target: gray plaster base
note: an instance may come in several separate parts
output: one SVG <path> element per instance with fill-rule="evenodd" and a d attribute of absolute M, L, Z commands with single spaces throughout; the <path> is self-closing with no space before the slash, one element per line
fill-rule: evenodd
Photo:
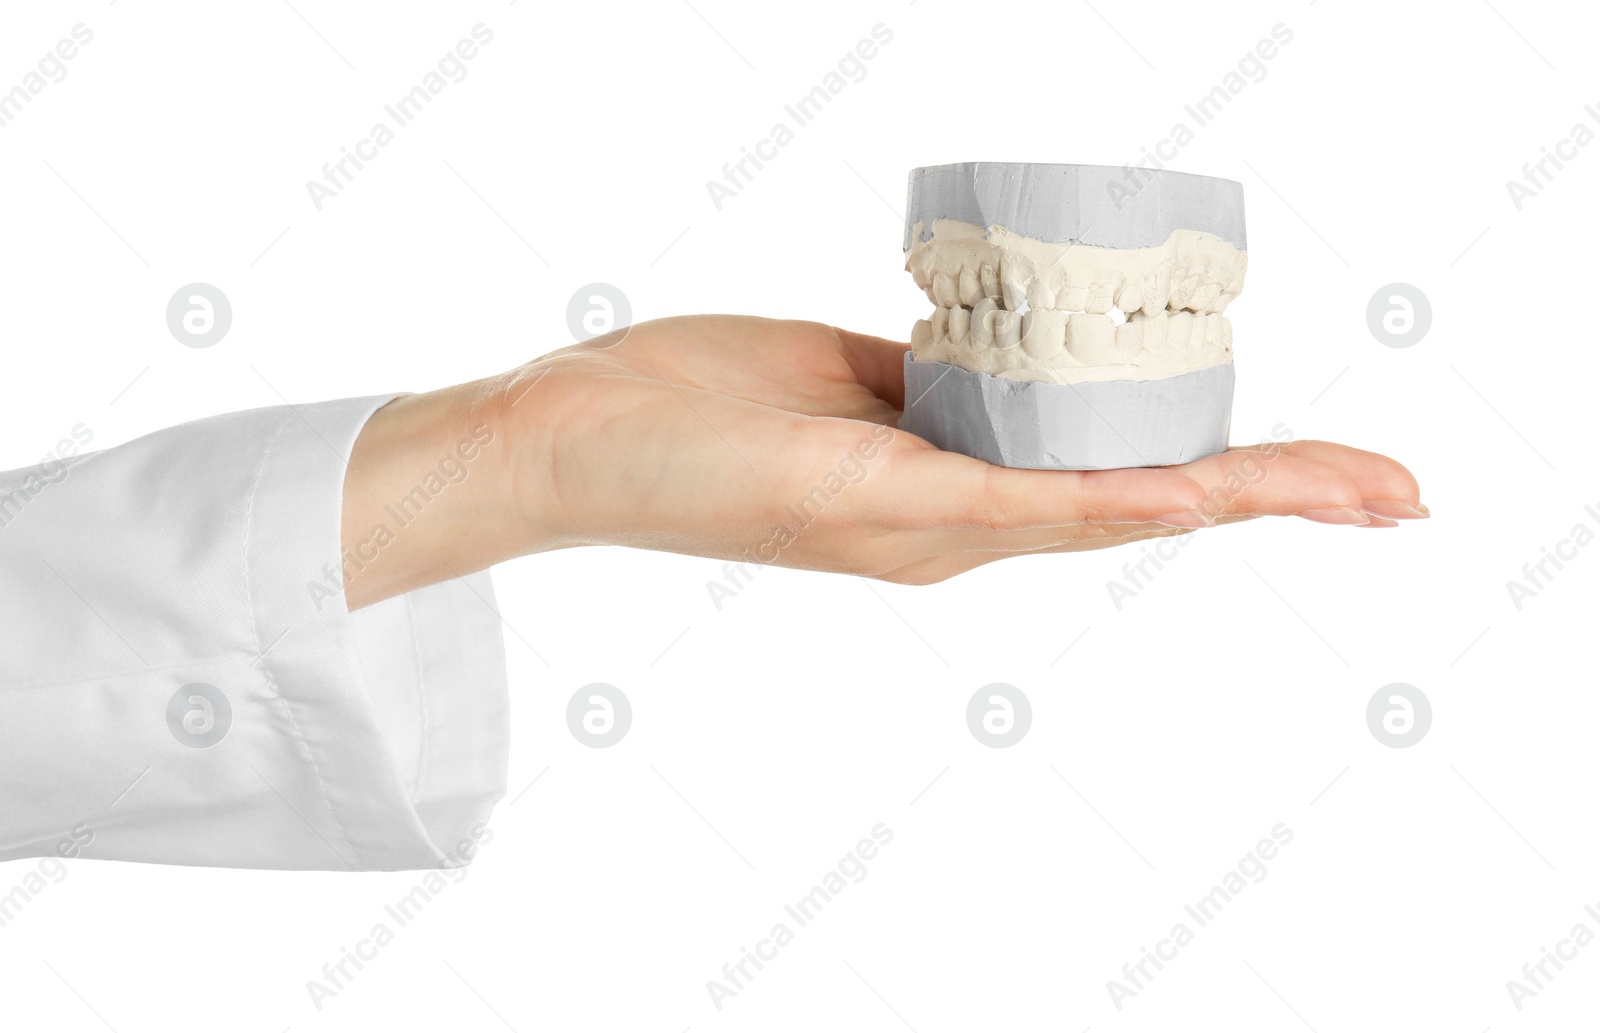
<path fill-rule="evenodd" d="M 1231 363 L 1157 380 L 1064 384 L 1010 380 L 940 362 L 918 361 L 908 352 L 904 366 L 906 404 L 899 426 L 939 447 L 1002 466 L 1031 469 L 1091 470 L 1176 465 L 1222 452 L 1227 448 L 1235 374 Z"/>
<path fill-rule="evenodd" d="M 951 218 L 987 229 L 996 225 L 1036 240 L 1117 248 L 1155 247 L 1166 243 L 1171 234 L 1181 230 L 1209 232 L 1241 250 L 1247 250 L 1242 185 L 1235 181 L 1172 171 L 1081 165 L 999 162 L 970 162 L 913 169 L 909 177 L 904 248 L 909 251 L 918 222 L 922 223 L 922 240 L 930 239 L 933 221 Z"/>

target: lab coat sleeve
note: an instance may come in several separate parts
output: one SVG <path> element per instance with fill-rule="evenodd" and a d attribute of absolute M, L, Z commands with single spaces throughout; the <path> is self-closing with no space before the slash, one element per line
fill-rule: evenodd
<path fill-rule="evenodd" d="M 341 554 L 340 521 L 347 457 L 366 419 L 393 395 L 230 414 L 173 427 L 120 446 L 0 475 L 0 860 L 54 855 L 175 864 L 278 869 L 391 870 L 461 866 L 488 837 L 491 808 L 504 793 L 508 749 L 506 672 L 500 622 L 487 571 L 436 585 L 349 613 L 340 573 L 366 561 Z M 398 537 L 430 495 L 425 487 L 383 529 Z M 364 551 L 381 562 L 382 534 Z"/>

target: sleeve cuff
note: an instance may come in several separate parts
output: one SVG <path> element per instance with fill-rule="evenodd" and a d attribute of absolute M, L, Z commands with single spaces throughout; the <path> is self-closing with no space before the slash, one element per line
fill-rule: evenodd
<path fill-rule="evenodd" d="M 326 814 L 324 867 L 382 870 L 459 867 L 471 861 L 494 806 L 505 792 L 509 747 L 508 697 L 503 637 L 488 571 L 407 593 L 349 614 L 345 606 L 341 567 L 361 564 L 364 557 L 341 555 L 339 536 L 346 462 L 332 463 L 334 451 L 346 458 L 370 415 L 394 395 L 298 407 L 264 457 L 253 497 L 247 554 L 251 600 L 265 655 L 258 666 L 278 698 L 271 710 L 302 756 L 298 789 L 308 809 Z M 267 647 L 277 629 L 286 629 L 275 646 Z"/>
<path fill-rule="evenodd" d="M 483 572 L 347 612 L 342 582 L 340 543 L 343 484 L 351 448 L 370 415 L 395 395 L 233 413 L 164 430 L 118 447 L 80 457 L 6 525 L 0 544 L 0 577 L 26 590 L 1 597 L 0 671 L 0 860 L 53 854 L 174 864 L 280 869 L 387 870 L 457 867 L 471 861 L 506 782 L 509 730 L 504 642 L 489 574 Z"/>

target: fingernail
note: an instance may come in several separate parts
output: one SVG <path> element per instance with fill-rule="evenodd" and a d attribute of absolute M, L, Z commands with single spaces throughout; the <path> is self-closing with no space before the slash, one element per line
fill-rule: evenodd
<path fill-rule="evenodd" d="M 1196 529 L 1212 526 L 1213 520 L 1199 511 L 1186 511 L 1170 513 L 1154 518 L 1154 522 L 1169 526 Z"/>
<path fill-rule="evenodd" d="M 1397 500 L 1380 499 L 1363 502 L 1363 508 L 1369 513 L 1379 516 L 1394 519 L 1417 519 L 1426 518 L 1431 515 L 1427 507 L 1421 504 L 1413 505 Z"/>
<path fill-rule="evenodd" d="M 1354 509 L 1345 507 L 1313 509 L 1305 511 L 1298 514 L 1302 518 L 1321 523 L 1344 525 L 1361 525 L 1369 523 L 1369 517 L 1365 514 Z"/>
<path fill-rule="evenodd" d="M 1379 516 L 1371 515 L 1368 523 L 1359 526 L 1365 528 L 1391 528 L 1398 527 L 1399 523 L 1395 520 Z"/>

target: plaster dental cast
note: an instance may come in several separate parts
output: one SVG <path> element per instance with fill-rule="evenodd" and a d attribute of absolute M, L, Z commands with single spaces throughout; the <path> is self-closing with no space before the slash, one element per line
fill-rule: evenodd
<path fill-rule="evenodd" d="M 1010 467 L 1077 470 L 1175 465 L 1226 449 L 1234 384 L 1231 325 L 1222 313 L 1243 288 L 1246 260 L 1242 187 L 1236 182 L 1167 171 L 1144 171 L 1131 193 L 1126 169 L 1097 166 L 976 162 L 917 169 L 911 173 L 906 233 L 907 268 L 937 308 L 913 330 L 913 354 L 906 359 L 906 387 L 913 399 L 900 426 L 941 447 Z"/>
<path fill-rule="evenodd" d="M 1198 455 L 1183 465 L 1100 470 L 1016 469 L 938 448 L 904 427 L 908 345 L 809 322 L 711 315 L 659 319 L 554 352 L 499 376 L 420 394 L 373 396 L 220 415 L 66 459 L 48 480 L 29 468 L 0 475 L 0 741 L 0 859 L 49 856 L 78 827 L 94 833 L 75 847 L 83 858 L 275 869 L 387 870 L 459 867 L 470 862 L 507 780 L 507 677 L 489 567 L 515 556 L 613 544 L 744 562 L 780 528 L 802 523 L 761 557 L 772 564 L 929 585 L 999 559 L 1114 547 L 1270 515 L 1373 528 L 1427 515 L 1410 472 L 1386 456 L 1321 441 L 1272 442 L 1271 477 L 1250 479 L 1262 453 L 1249 447 Z M 817 508 L 806 501 L 844 467 L 868 470 Z"/>

